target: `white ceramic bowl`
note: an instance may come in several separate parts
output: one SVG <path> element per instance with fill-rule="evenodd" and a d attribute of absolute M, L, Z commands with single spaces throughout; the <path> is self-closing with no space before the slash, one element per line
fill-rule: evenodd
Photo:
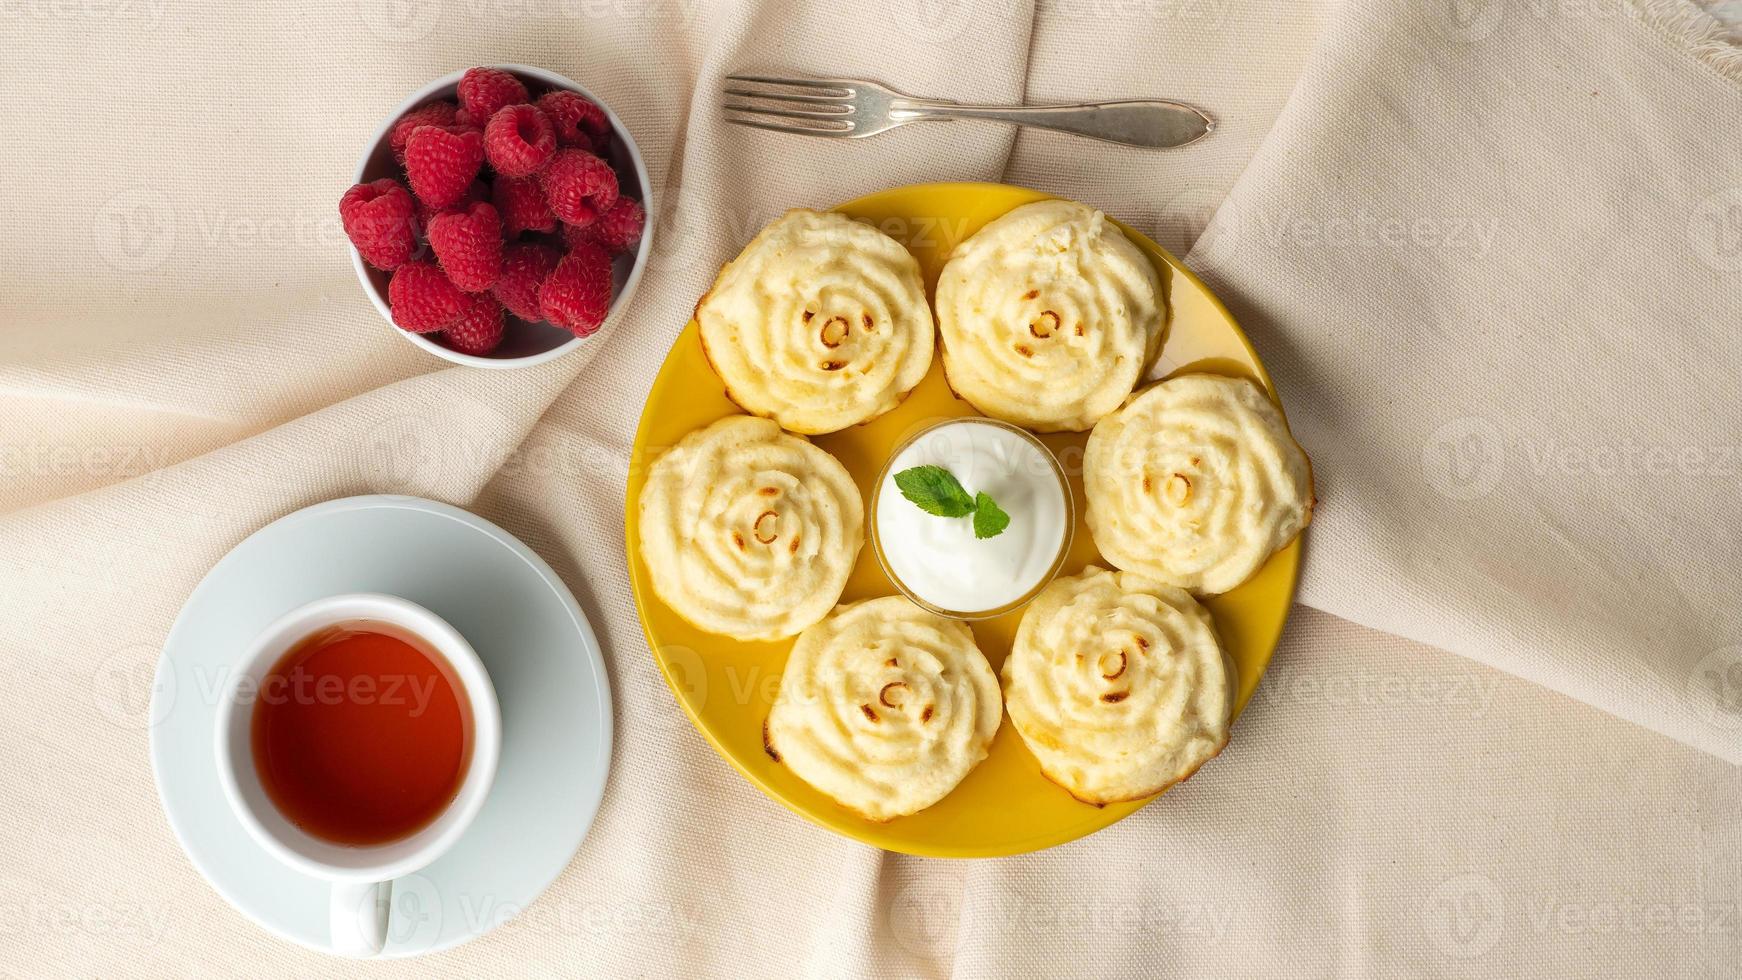
<path fill-rule="evenodd" d="M 545 69 L 522 65 L 508 64 L 492 66 L 513 74 L 534 89 L 567 89 L 600 105 L 617 137 L 607 157 L 619 174 L 622 193 L 640 201 L 649 217 L 637 251 L 617 256 L 614 265 L 614 295 L 604 324 L 595 337 L 609 327 L 633 296 L 650 256 L 655 208 L 645 163 L 629 130 L 606 103 L 575 82 Z M 513 368 L 545 363 L 573 350 L 587 340 L 548 323 L 529 323 L 509 315 L 502 345 L 486 356 L 467 355 L 445 345 L 438 334 L 416 334 L 394 326 L 387 297 L 390 273 L 372 267 L 352 248 L 352 262 L 362 287 L 392 331 L 433 354 L 459 364 L 489 368 Z M 355 184 L 387 177 L 403 180 L 402 170 L 393 158 L 387 135 L 392 127 L 406 112 L 433 101 L 455 98 L 463 70 L 436 79 L 411 95 L 384 120 L 356 167 Z"/>

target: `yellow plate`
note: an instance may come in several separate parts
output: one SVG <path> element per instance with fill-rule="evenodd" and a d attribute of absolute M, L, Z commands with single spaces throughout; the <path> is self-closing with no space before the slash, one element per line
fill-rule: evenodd
<path fill-rule="evenodd" d="M 880 848 L 919 855 L 954 857 L 1002 856 L 1042 849 L 1087 835 L 1132 813 L 1147 800 L 1097 807 L 1079 802 L 1047 780 L 1006 717 L 987 757 L 948 797 L 920 813 L 878 825 L 841 808 L 765 755 L 760 731 L 771 708 L 791 641 L 747 643 L 703 632 L 683 620 L 655 596 L 640 557 L 637 504 L 647 467 L 661 450 L 696 428 L 738 411 L 702 353 L 697 324 L 692 319 L 670 352 L 647 399 L 633 448 L 627 491 L 627 545 L 633 590 L 648 643 L 679 703 L 714 748 L 761 791 L 816 824 Z M 1054 196 L 999 184 L 939 183 L 889 189 L 842 205 L 835 210 L 872 223 L 909 247 L 921 265 L 930 292 L 947 255 L 956 243 L 1016 206 Z M 1191 368 L 1246 376 L 1272 386 L 1252 347 L 1221 302 L 1168 252 L 1122 223 L 1120 228 L 1152 258 L 1162 275 L 1171 305 L 1171 323 L 1160 361 L 1169 374 Z M 1283 628 L 1297 580 L 1299 541 L 1277 554 L 1254 578 L 1234 591 L 1205 601 L 1240 674 L 1235 714 L 1249 701 Z M 897 409 L 867 424 L 813 440 L 844 463 L 866 497 L 887 456 L 908 433 L 936 419 L 977 414 L 945 385 L 940 355 L 921 384 Z M 1079 522 L 1063 575 L 1101 561 L 1082 516 L 1081 458 L 1086 434 L 1043 435 L 1071 475 Z M 896 594 L 867 542 L 845 590 L 843 601 Z M 1022 611 L 971 624 L 976 638 L 996 671 L 1009 651 Z M 1213 761 L 1200 778 L 1215 778 Z"/>

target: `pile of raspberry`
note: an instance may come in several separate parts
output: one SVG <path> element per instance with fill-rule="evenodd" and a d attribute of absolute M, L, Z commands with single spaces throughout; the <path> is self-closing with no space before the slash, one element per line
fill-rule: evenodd
<path fill-rule="evenodd" d="M 458 85 L 457 100 L 432 102 L 409 112 L 391 127 L 389 141 L 406 179 L 382 179 L 352 186 L 340 200 L 340 213 L 346 234 L 367 263 L 392 273 L 388 294 L 394 323 L 409 332 L 440 333 L 455 351 L 487 355 L 501 343 L 505 311 L 526 321 L 546 321 L 584 337 L 596 331 L 608 312 L 612 293 L 612 254 L 635 250 L 647 219 L 641 203 L 620 194 L 617 174 L 606 160 L 615 137 L 603 109 L 574 92 L 553 89 L 534 97 L 517 77 L 495 68 L 469 69 Z"/>

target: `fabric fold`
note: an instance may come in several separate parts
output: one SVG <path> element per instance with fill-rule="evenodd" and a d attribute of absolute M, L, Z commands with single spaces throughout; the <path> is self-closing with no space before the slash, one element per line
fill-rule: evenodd
<path fill-rule="evenodd" d="M 1276 376 L 1296 431 L 1314 458 L 1323 506 L 1312 530 L 1301 601 L 1359 623 L 1451 650 L 1538 682 L 1735 762 L 1742 762 L 1742 712 L 1727 679 L 1742 637 L 1736 508 L 1742 501 L 1742 413 L 1735 398 L 1734 336 L 1742 275 L 1742 159 L 1719 150 L 1716 134 L 1742 132 L 1742 84 L 1696 65 L 1643 18 L 1535 4 L 1422 4 L 1394 1 L 1341 7 L 1280 120 L 1188 259 L 1234 309 Z"/>

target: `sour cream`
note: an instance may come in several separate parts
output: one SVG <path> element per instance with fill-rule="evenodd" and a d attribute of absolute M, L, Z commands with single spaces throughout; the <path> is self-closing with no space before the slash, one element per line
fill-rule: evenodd
<path fill-rule="evenodd" d="M 1069 545 L 1074 518 L 1068 484 L 1055 456 L 1036 438 L 1018 427 L 987 418 L 944 421 L 920 432 L 897 451 L 882 473 L 873 499 L 873 543 L 883 567 L 898 588 L 916 602 L 943 614 L 966 618 L 1000 613 L 1027 601 L 1056 574 Z M 984 491 L 1011 517 L 1003 533 L 984 539 L 975 538 L 972 517 L 946 518 L 927 513 L 903 496 L 893 477 L 899 472 L 922 465 L 939 465 L 952 473 L 971 496 Z"/>

